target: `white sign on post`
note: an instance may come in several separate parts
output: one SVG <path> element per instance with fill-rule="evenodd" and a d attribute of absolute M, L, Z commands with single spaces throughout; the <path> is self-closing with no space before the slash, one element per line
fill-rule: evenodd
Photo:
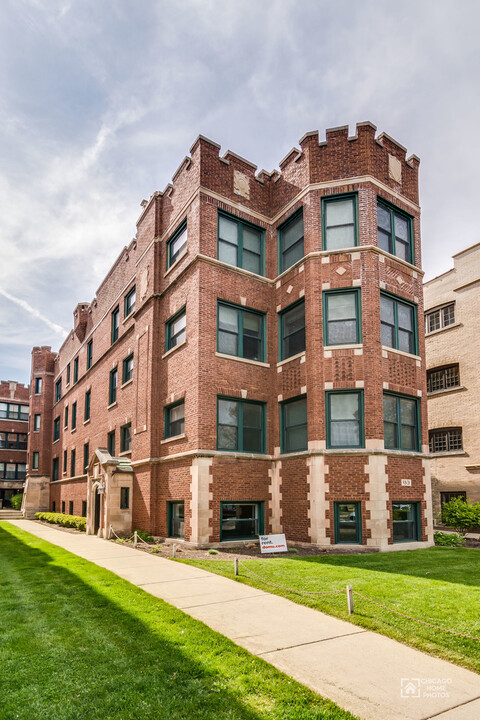
<path fill-rule="evenodd" d="M 286 541 L 285 534 L 274 534 L 276 535 L 259 536 L 260 542 L 261 553 L 287 552 L 288 549 Z"/>

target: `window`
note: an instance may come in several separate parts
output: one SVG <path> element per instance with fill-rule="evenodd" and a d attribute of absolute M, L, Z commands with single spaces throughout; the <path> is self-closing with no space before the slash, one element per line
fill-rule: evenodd
<path fill-rule="evenodd" d="M 167 351 L 179 345 L 185 341 L 186 337 L 186 310 L 185 307 L 166 322 L 166 351 Z"/>
<path fill-rule="evenodd" d="M 84 444 L 83 453 L 83 464 L 84 470 L 88 470 L 89 460 L 89 444 L 88 442 Z"/>
<path fill-rule="evenodd" d="M 413 244 L 413 221 L 412 217 L 383 201 L 378 201 L 377 206 L 377 217 L 378 247 L 387 252 L 409 263 L 414 263 Z"/>
<path fill-rule="evenodd" d="M 445 328 L 455 323 L 455 303 L 451 303 L 435 310 L 431 311 L 425 313 L 425 331 L 428 333 Z"/>
<path fill-rule="evenodd" d="M 357 230 L 357 220 L 356 195 L 343 195 L 335 197 L 322 198 L 322 220 L 323 250 L 334 250 L 352 247 L 358 245 Z"/>
<path fill-rule="evenodd" d="M 62 514 L 65 514 L 65 501 L 62 501 L 61 505 L 62 511 L 61 509 Z"/>
<path fill-rule="evenodd" d="M 53 442 L 57 441 L 60 437 L 60 418 L 58 415 L 58 417 L 54 419 L 53 432 Z"/>
<path fill-rule="evenodd" d="M 40 377 L 36 377 L 35 380 L 35 394 L 41 394 L 42 390 L 42 378 Z"/>
<path fill-rule="evenodd" d="M 327 391 L 326 396 L 326 416 L 327 420 L 326 431 L 326 440 L 327 448 L 353 448 L 364 447 L 363 397 L 363 391 L 346 390 L 348 391 Z"/>
<path fill-rule="evenodd" d="M 324 291 L 323 297 L 324 339 L 324 345 L 356 344 L 361 343 L 361 315 L 360 294 L 359 290 Z"/>
<path fill-rule="evenodd" d="M 73 379 L 74 384 L 78 382 L 79 370 L 79 361 L 78 357 L 74 359 Z"/>
<path fill-rule="evenodd" d="M 28 421 L 29 417 L 28 410 L 29 412 L 29 407 L 25 405 L 21 405 L 10 403 L 4 402 L 0 402 L 0 419 L 10 419 L 15 420 Z"/>
<path fill-rule="evenodd" d="M 416 306 L 388 295 L 381 294 L 380 299 L 381 329 L 381 339 L 382 345 L 393 348 L 408 353 L 413 354 L 417 354 L 416 311 Z"/>
<path fill-rule="evenodd" d="M 164 436 L 166 438 L 174 437 L 183 434 L 185 431 L 185 421 L 184 417 L 185 413 L 184 406 L 184 402 L 183 400 L 175 404 L 165 407 L 165 413 Z"/>
<path fill-rule="evenodd" d="M 76 463 L 76 450 L 72 448 L 70 456 L 70 465 L 71 469 L 70 473 L 73 478 L 75 475 L 76 467 L 75 469 Z"/>
<path fill-rule="evenodd" d="M 84 500 L 82 500 L 82 517 L 86 517 L 87 513 L 87 502 Z"/>
<path fill-rule="evenodd" d="M 77 408 L 77 402 L 75 401 L 72 405 L 72 409 L 71 428 L 72 430 L 76 429 Z"/>
<path fill-rule="evenodd" d="M 264 516 L 263 503 L 259 502 L 221 502 L 221 520 L 220 537 L 221 541 L 252 539 L 256 538 L 264 532 Z"/>
<path fill-rule="evenodd" d="M 307 407 L 307 401 L 306 397 L 302 397 L 282 403 L 281 406 L 281 447 L 283 453 L 288 453 L 302 451 L 308 449 Z"/>
<path fill-rule="evenodd" d="M 58 481 L 59 477 L 59 461 L 58 457 L 52 459 L 52 482 Z"/>
<path fill-rule="evenodd" d="M 419 540 L 419 532 L 420 528 L 419 515 L 419 504 L 415 502 L 392 502 L 393 533 L 393 542 L 409 542 Z"/>
<path fill-rule="evenodd" d="M 41 425 L 41 415 L 39 414 L 35 414 L 34 417 L 34 431 L 40 431 Z"/>
<path fill-rule="evenodd" d="M 26 464 L 22 463 L 10 463 L 0 462 L 0 479 L 13 480 L 21 480 L 25 479 L 26 473 Z"/>
<path fill-rule="evenodd" d="M 131 450 L 131 422 L 121 427 L 120 432 L 121 430 L 121 444 L 120 448 L 121 452 L 127 452 Z"/>
<path fill-rule="evenodd" d="M 69 501 L 69 514 L 72 515 L 74 514 L 74 505 L 73 501 Z"/>
<path fill-rule="evenodd" d="M 453 365 L 447 366 L 430 370 L 427 371 L 427 392 L 432 392 L 446 390 L 451 388 L 460 386 L 459 371 L 459 367 L 458 363 Z"/>
<path fill-rule="evenodd" d="M 38 470 L 39 466 L 39 453 L 38 451 L 34 451 L 33 453 L 32 460 L 32 469 L 37 470 Z"/>
<path fill-rule="evenodd" d="M 90 419 L 91 399 L 91 390 L 87 390 L 85 393 L 85 399 L 84 416 L 84 420 L 85 422 L 89 420 Z"/>
<path fill-rule="evenodd" d="M 455 499 L 460 499 L 466 501 L 467 497 L 466 495 L 466 491 L 451 491 L 447 492 L 440 492 L 441 502 L 442 505 L 451 501 Z"/>
<path fill-rule="evenodd" d="M 304 256 L 304 239 L 303 212 L 301 211 L 290 218 L 282 225 L 278 228 L 279 258 L 279 273 L 283 272 L 293 265 Z"/>
<path fill-rule="evenodd" d="M 135 310 L 136 300 L 136 286 L 134 285 L 131 289 L 126 295 L 124 301 L 124 316 L 125 318 L 129 315 Z"/>
<path fill-rule="evenodd" d="M 383 400 L 384 434 L 384 445 L 386 449 L 397 449 L 411 451 L 419 451 L 420 439 L 419 434 L 420 424 L 418 400 L 413 398 L 384 393 Z"/>
<path fill-rule="evenodd" d="M 57 402 L 61 399 L 62 389 L 62 382 L 61 378 L 56 381 L 55 388 L 55 402 Z"/>
<path fill-rule="evenodd" d="M 116 402 L 117 392 L 118 374 L 118 370 L 116 366 L 115 368 L 110 371 L 109 382 L 109 405 L 110 405 Z"/>
<path fill-rule="evenodd" d="M 65 408 L 64 413 L 64 428 L 67 429 L 68 427 L 69 408 L 68 404 Z"/>
<path fill-rule="evenodd" d="M 66 474 L 67 472 L 67 462 L 68 454 L 66 448 L 63 453 L 63 474 Z"/>
<path fill-rule="evenodd" d="M 129 497 L 130 495 L 130 488 L 128 487 L 121 487 L 120 490 L 120 509 L 129 509 L 130 505 Z"/>
<path fill-rule="evenodd" d="M 54 501 L 52 501 L 52 512 L 56 512 L 56 502 Z"/>
<path fill-rule="evenodd" d="M 455 428 L 444 428 L 432 430 L 429 431 L 429 447 L 430 453 L 438 453 L 456 451 L 460 451 L 463 449 L 462 434 L 462 428 L 459 427 Z"/>
<path fill-rule="evenodd" d="M 123 360 L 123 370 L 122 383 L 124 384 L 131 380 L 133 377 L 134 358 L 133 353 Z"/>
<path fill-rule="evenodd" d="M 19 450 L 27 450 L 27 434 L 22 433 L 4 432 L 0 432 L 0 449 Z"/>
<path fill-rule="evenodd" d="M 88 370 L 92 366 L 93 356 L 93 339 L 90 339 L 88 343 L 87 344 L 87 354 L 86 369 Z"/>
<path fill-rule="evenodd" d="M 68 386 L 70 382 L 70 363 L 68 363 L 66 369 L 66 385 Z"/>
<path fill-rule="evenodd" d="M 217 415 L 217 449 L 245 452 L 265 453 L 265 404 L 227 398 L 218 398 Z"/>
<path fill-rule="evenodd" d="M 108 432 L 107 439 L 107 447 L 109 454 L 113 457 L 115 457 L 115 430 Z"/>
<path fill-rule="evenodd" d="M 185 221 L 168 241 L 167 244 L 167 268 L 171 267 L 187 250 L 187 223 Z"/>
<path fill-rule="evenodd" d="M 358 502 L 334 502 L 334 522 L 335 544 L 361 544 L 362 540 L 361 529 L 361 504 Z"/>
<path fill-rule="evenodd" d="M 279 314 L 279 357 L 280 361 L 304 351 L 305 349 L 305 303 L 304 300 L 286 309 Z"/>
<path fill-rule="evenodd" d="M 168 537 L 184 539 L 184 501 L 167 502 L 168 522 Z"/>
<path fill-rule="evenodd" d="M 218 219 L 218 259 L 230 265 L 236 266 L 257 274 L 264 275 L 264 230 L 249 223 L 233 217 L 219 214 Z"/>
<path fill-rule="evenodd" d="M 119 305 L 112 311 L 111 320 L 111 344 L 114 344 L 117 340 L 119 336 Z"/>
<path fill-rule="evenodd" d="M 264 314 L 248 309 L 220 302 L 218 303 L 217 348 L 218 352 L 256 361 L 265 361 L 265 318 Z"/>

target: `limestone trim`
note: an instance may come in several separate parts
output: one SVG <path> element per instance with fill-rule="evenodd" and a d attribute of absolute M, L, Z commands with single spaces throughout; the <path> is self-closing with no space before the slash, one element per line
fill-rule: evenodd
<path fill-rule="evenodd" d="M 425 494 L 426 506 L 424 511 L 425 531 L 427 538 L 427 542 L 430 546 L 434 544 L 433 511 L 431 477 L 431 464 L 429 459 L 422 460 L 422 464 L 424 475 Z"/>
<path fill-rule="evenodd" d="M 327 531 L 330 527 L 330 521 L 326 516 L 329 506 L 329 501 L 326 500 L 326 496 L 329 491 L 328 475 L 329 471 L 325 456 L 317 455 L 316 456 L 308 457 L 306 462 L 307 468 L 307 498 L 309 502 L 308 516 L 309 524 L 308 533 L 312 544 L 327 545 L 331 545 L 331 539 L 327 535 Z"/>
<path fill-rule="evenodd" d="M 283 533 L 283 527 L 281 521 L 282 512 L 281 511 L 282 500 L 281 481 L 282 460 L 279 461 L 273 462 L 271 467 L 268 471 L 268 475 L 270 479 L 269 486 L 269 493 L 271 498 L 268 502 L 268 507 L 270 511 L 270 518 L 273 534 Z"/>
<path fill-rule="evenodd" d="M 366 527 L 370 532 L 371 537 L 366 539 L 367 546 L 375 547 L 383 551 L 389 549 L 389 543 L 390 533 L 388 527 L 389 510 L 388 508 L 389 494 L 387 490 L 388 476 L 386 466 L 387 468 L 388 457 L 380 455 L 370 455 L 368 463 L 365 466 L 365 471 L 369 479 L 365 486 L 365 490 L 369 495 L 369 499 L 365 503 L 366 510 L 370 512 L 370 518 L 366 518 Z"/>
<path fill-rule="evenodd" d="M 193 460 L 190 468 L 191 480 L 190 488 L 191 494 L 191 531 L 190 542 L 197 544 L 202 543 L 208 543 L 211 532 L 210 522 L 213 517 L 213 510 L 210 509 L 210 504 L 213 499 L 213 494 L 211 490 L 211 484 L 212 480 L 211 475 L 212 458 L 202 457 L 198 457 Z"/>

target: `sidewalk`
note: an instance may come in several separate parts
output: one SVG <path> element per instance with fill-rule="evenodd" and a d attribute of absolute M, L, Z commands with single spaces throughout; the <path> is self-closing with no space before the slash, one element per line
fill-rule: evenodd
<path fill-rule="evenodd" d="M 25 520 L 10 520 L 11 524 L 109 570 L 199 620 L 253 654 L 261 657 L 288 675 L 365 720 L 472 720 L 480 717 L 480 676 L 472 672 L 403 645 L 388 638 L 276 596 L 194 567 L 170 561 L 92 536 L 66 532 Z M 401 697 L 402 686 L 406 695 L 409 691 L 413 696 Z"/>

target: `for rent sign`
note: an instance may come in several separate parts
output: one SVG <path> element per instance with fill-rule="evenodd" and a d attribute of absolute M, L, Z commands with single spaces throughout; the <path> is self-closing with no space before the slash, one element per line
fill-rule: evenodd
<path fill-rule="evenodd" d="M 288 550 L 286 541 L 285 534 L 274 534 L 276 535 L 260 536 L 260 543 L 261 553 L 285 552 Z"/>

